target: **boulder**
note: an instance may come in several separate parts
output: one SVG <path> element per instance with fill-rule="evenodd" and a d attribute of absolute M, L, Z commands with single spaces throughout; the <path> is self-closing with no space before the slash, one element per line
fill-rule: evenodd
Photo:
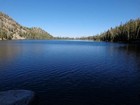
<path fill-rule="evenodd" d="M 10 90 L 6 91 L 0 92 L 0 105 L 31 105 L 34 100 L 35 96 L 35 93 L 33 91 L 25 90 Z"/>

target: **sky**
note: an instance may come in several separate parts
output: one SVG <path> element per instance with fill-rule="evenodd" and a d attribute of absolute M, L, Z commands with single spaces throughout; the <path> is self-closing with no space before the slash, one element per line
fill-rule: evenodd
<path fill-rule="evenodd" d="M 11 17 L 15 20 L 20 24 L 24 26 L 31 27 L 39 27 L 50 33 L 50 34 L 54 36 L 69 37 L 75 37 L 90 36 L 99 34 L 109 29 L 109 28 L 117 26 L 130 20 L 131 19 L 135 19 L 140 18 L 140 0 L 0 0 L 0 11 L 5 13 Z"/>

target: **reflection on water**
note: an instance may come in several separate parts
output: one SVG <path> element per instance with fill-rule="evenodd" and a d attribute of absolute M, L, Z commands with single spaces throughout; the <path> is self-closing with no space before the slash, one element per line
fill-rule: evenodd
<path fill-rule="evenodd" d="M 138 44 L 139 45 L 135 44 L 131 44 L 127 45 L 118 47 L 119 52 L 120 51 L 124 51 L 122 52 L 127 55 L 126 59 L 129 61 L 133 61 L 133 64 L 135 64 L 134 69 L 136 68 L 138 68 L 136 69 L 140 71 L 140 45 Z M 128 57 L 132 56 L 131 57 L 131 58 Z"/>
<path fill-rule="evenodd" d="M 21 47 L 22 46 L 15 45 L 11 45 L 11 44 L 7 42 L 4 44 L 2 43 L 4 42 L 0 43 L 0 61 L 10 60 L 14 60 L 16 57 L 16 55 L 17 57 L 19 53 L 20 55 Z"/>
<path fill-rule="evenodd" d="M 42 52 L 44 51 L 43 49 L 47 49 L 46 45 L 44 48 L 42 44 L 37 43 L 37 44 L 35 43 L 32 45 L 31 46 L 29 42 L 29 45 L 27 40 L 27 43 L 25 43 L 22 41 L 1 41 L 0 44 L 0 61 L 2 62 L 6 62 L 10 61 L 10 62 L 14 61 L 17 57 L 21 57 L 25 56 L 25 58 L 27 53 L 30 54 L 35 55 L 33 54 L 39 55 L 43 53 L 45 53 L 48 51 L 46 50 L 46 52 Z"/>
<path fill-rule="evenodd" d="M 134 44 L 128 44 L 130 45 L 126 45 L 122 47 L 118 47 L 121 49 L 119 50 L 124 50 L 129 54 L 135 54 L 135 56 L 139 57 L 140 53 L 140 45 Z"/>
<path fill-rule="evenodd" d="M 13 89 L 29 89 L 34 91 L 39 95 L 40 105 L 140 105 L 140 101 L 139 97 L 140 93 L 140 49 L 138 45 L 132 45 L 112 43 L 101 42 L 83 41 L 62 41 L 52 40 L 48 41 L 42 40 L 26 40 L 22 41 L 0 41 L 0 91 L 4 90 Z"/>

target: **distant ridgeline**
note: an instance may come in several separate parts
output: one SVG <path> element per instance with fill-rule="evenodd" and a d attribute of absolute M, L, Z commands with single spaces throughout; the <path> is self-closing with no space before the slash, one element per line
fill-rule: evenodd
<path fill-rule="evenodd" d="M 94 40 L 103 41 L 118 42 L 127 42 L 140 41 L 140 19 L 135 19 L 137 20 L 131 20 L 124 24 L 121 24 L 121 25 L 114 28 L 111 28 L 107 31 L 95 36 L 83 37 L 79 39 L 83 39 Z"/>
<path fill-rule="evenodd" d="M 15 21 L 7 15 L 1 12 L 0 13 L 0 40 L 5 40 L 20 39 L 51 39 L 54 37 L 48 33 L 40 28 L 35 28 L 37 27 L 30 28 L 22 26 Z"/>

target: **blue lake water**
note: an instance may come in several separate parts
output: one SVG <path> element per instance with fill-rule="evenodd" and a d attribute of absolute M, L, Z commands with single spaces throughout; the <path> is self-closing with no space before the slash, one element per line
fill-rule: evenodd
<path fill-rule="evenodd" d="M 132 45 L 117 43 L 98 42 L 88 41 L 75 41 L 53 40 L 47 40 L 49 41 L 41 40 L 26 40 L 20 41 L 0 41 L 0 91 L 12 89 L 27 89 L 32 90 L 36 92 L 39 98 L 39 104 L 42 105 L 140 105 L 140 45 Z"/>

